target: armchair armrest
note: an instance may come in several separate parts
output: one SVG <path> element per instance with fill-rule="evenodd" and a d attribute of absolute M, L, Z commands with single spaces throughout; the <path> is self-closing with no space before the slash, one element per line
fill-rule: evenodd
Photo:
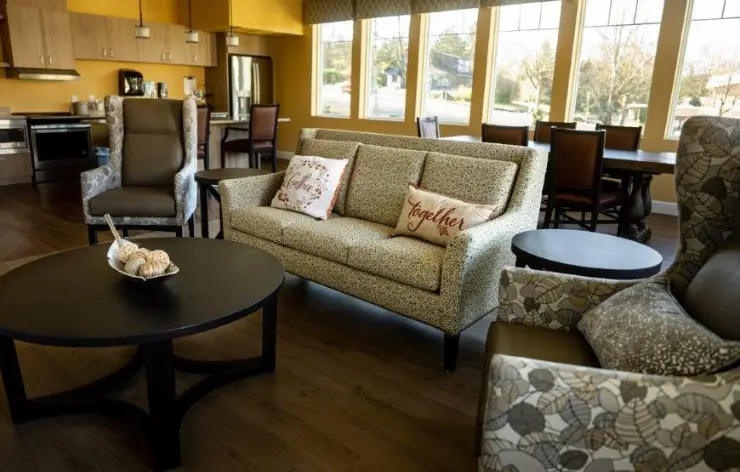
<path fill-rule="evenodd" d="M 186 165 L 180 171 L 175 174 L 175 189 L 176 217 L 179 225 L 184 225 L 190 217 L 194 214 L 197 204 L 198 189 L 194 177 L 196 170 L 194 165 Z"/>
<path fill-rule="evenodd" d="M 740 370 L 702 378 L 663 377 L 602 370 L 500 355 L 492 359 L 484 417 L 479 471 L 484 472 L 512 469 L 521 471 L 570 470 L 729 470 L 737 466 L 740 445 Z"/>
<path fill-rule="evenodd" d="M 107 191 L 120 186 L 120 175 L 111 163 L 81 173 L 81 189 L 83 204 L 83 211 L 86 217 L 90 217 L 89 210 L 89 200 Z"/>
<path fill-rule="evenodd" d="M 501 274 L 496 322 L 518 323 L 555 330 L 569 331 L 575 328 L 583 313 L 598 305 L 613 295 L 641 281 L 639 280 L 623 281 L 591 278 L 532 270 L 523 268 L 505 267 Z"/>
<path fill-rule="evenodd" d="M 221 197 L 222 218 L 224 231 L 228 232 L 230 228 L 231 215 L 236 209 L 260 206 L 268 206 L 282 184 L 285 172 L 279 172 L 272 174 L 221 181 L 219 184 L 219 190 Z"/>

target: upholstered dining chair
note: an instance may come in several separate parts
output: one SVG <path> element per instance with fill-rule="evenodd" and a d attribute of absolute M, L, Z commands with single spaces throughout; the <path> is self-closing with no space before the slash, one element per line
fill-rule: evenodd
<path fill-rule="evenodd" d="M 81 174 L 83 209 L 90 244 L 97 243 L 97 230 L 108 229 L 103 215 L 110 214 L 115 224 L 124 231 L 131 229 L 144 229 L 175 232 L 178 237 L 182 237 L 183 227 L 187 222 L 191 237 L 194 233 L 194 214 L 197 202 L 197 189 L 194 178 L 197 167 L 197 112 L 195 99 L 178 100 L 126 98 L 108 95 L 105 99 L 106 119 L 110 137 L 110 159 L 108 164 Z"/>
<path fill-rule="evenodd" d="M 481 135 L 483 143 L 484 142 L 523 146 L 527 146 L 529 142 L 529 126 L 507 126 L 483 123 L 482 127 Z"/>
<path fill-rule="evenodd" d="M 205 170 L 210 168 L 210 138 L 211 132 L 210 125 L 212 109 L 212 105 L 198 105 L 197 110 L 198 130 L 197 141 L 198 159 L 203 161 Z"/>
<path fill-rule="evenodd" d="M 250 110 L 249 137 L 245 139 L 228 140 L 228 131 L 244 131 L 244 129 L 227 127 L 221 142 L 221 167 L 226 169 L 226 153 L 244 153 L 249 155 L 249 167 L 260 168 L 262 154 L 269 154 L 271 158 L 273 174 L 277 171 L 277 133 L 280 104 L 270 104 L 268 105 L 252 105 Z"/>
<path fill-rule="evenodd" d="M 577 328 L 583 314 L 638 282 L 596 279 L 510 267 L 502 270 L 496 321 L 489 327 L 476 433 L 480 472 L 507 470 L 531 471 L 558 470 L 670 470 L 703 471 L 736 470 L 740 465 L 740 368 L 702 377 L 662 376 L 602 369 L 593 350 Z M 695 116 L 684 123 L 678 147 L 675 178 L 678 207 L 679 244 L 673 264 L 659 277 L 668 277 L 673 295 L 693 318 L 698 314 L 692 303 L 704 301 L 702 324 L 723 339 L 740 341 L 737 308 L 725 304 L 737 289 L 732 280 L 721 289 L 701 287 L 709 277 L 738 277 L 738 245 L 730 255 L 726 248 L 740 237 L 740 119 Z M 722 301 L 716 301 L 723 289 Z"/>
<path fill-rule="evenodd" d="M 538 120 L 535 125 L 533 137 L 533 142 L 546 143 L 551 143 L 551 128 L 556 127 L 566 129 L 576 129 L 576 122 L 565 122 L 543 121 Z"/>
<path fill-rule="evenodd" d="M 577 224 L 591 231 L 596 231 L 598 223 L 618 223 L 616 218 L 600 221 L 599 216 L 605 210 L 618 207 L 626 197 L 623 192 L 602 185 L 605 131 L 585 131 L 553 127 L 551 131 L 551 148 L 548 162 L 547 193 L 547 204 L 544 225 L 547 229 L 551 224 L 556 228 L 561 224 Z M 568 215 L 568 211 L 581 212 L 581 220 Z M 586 221 L 585 213 L 590 214 L 590 218 Z"/>
<path fill-rule="evenodd" d="M 631 151 L 637 151 L 639 148 L 643 130 L 642 126 L 624 126 L 597 124 L 595 129 L 606 131 L 605 147 L 609 149 L 613 149 Z"/>
<path fill-rule="evenodd" d="M 441 137 L 439 125 L 439 121 L 437 116 L 432 116 L 430 117 L 417 117 L 417 127 L 418 137 L 423 138 L 431 138 L 436 139 Z"/>

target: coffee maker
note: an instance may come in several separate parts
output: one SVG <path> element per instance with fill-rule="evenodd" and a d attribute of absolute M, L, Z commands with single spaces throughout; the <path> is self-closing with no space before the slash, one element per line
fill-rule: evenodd
<path fill-rule="evenodd" d="M 142 73 L 134 70 L 126 69 L 120 69 L 118 78 L 119 86 L 119 95 L 124 96 L 144 96 L 144 81 Z"/>

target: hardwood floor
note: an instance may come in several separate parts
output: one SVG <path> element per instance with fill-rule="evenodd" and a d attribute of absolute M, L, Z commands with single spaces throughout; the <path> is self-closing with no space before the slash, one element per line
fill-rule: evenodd
<path fill-rule="evenodd" d="M 277 373 L 245 380 L 216 391 L 191 408 L 182 425 L 183 471 L 474 471 L 476 467 L 473 436 L 485 334 L 491 318 L 486 317 L 461 335 L 459 368 L 452 374 L 442 372 L 442 335 L 437 331 L 316 284 L 289 276 L 279 298 L 278 352 Z M 141 434 L 121 421 L 90 416 L 70 416 L 40 420 L 17 426 L 11 424 L 4 395 L 0 395 L 0 471 L 16 472 L 37 471 L 149 471 L 148 449 Z M 80 206 L 79 189 L 67 184 L 43 184 L 36 190 L 29 186 L 0 188 L 0 262 L 0 273 L 28 260 L 17 260 L 83 245 L 87 242 Z M 132 351 L 125 349 L 61 349 L 17 343 L 29 395 L 36 396 L 83 384 L 121 365 Z M 225 359 L 258 354 L 261 324 L 257 313 L 232 325 L 175 342 L 177 353 L 203 359 Z M 675 249 L 676 218 L 656 215 L 649 220 L 655 232 L 651 243 L 669 262 Z M 141 377 L 137 381 L 118 396 L 140 404 L 147 397 Z M 179 374 L 178 389 L 183 388 L 195 378 Z M 54 316 L 74 316 L 61 308 Z"/>

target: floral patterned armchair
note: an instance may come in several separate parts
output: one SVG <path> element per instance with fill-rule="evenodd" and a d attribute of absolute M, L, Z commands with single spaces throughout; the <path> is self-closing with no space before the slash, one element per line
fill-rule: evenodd
<path fill-rule="evenodd" d="M 477 432 L 480 472 L 507 471 L 583 470 L 590 472 L 625 470 L 651 471 L 710 470 L 740 470 L 740 370 L 699 378 L 663 377 L 599 369 L 597 360 L 576 326 L 582 314 L 636 281 L 601 280 L 508 267 L 501 275 L 498 315 L 489 332 Z M 685 122 L 679 144 L 676 179 L 679 208 L 680 240 L 676 260 L 665 274 L 670 277 L 675 297 L 681 302 L 690 281 L 728 235 L 740 191 L 740 119 L 697 117 Z"/>

